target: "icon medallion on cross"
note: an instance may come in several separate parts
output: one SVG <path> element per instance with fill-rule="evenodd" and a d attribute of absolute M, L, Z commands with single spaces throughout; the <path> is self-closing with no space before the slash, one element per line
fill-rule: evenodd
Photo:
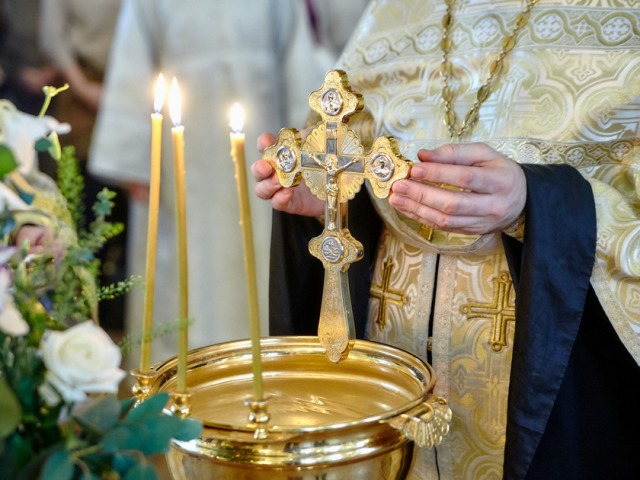
<path fill-rule="evenodd" d="M 312 129 L 303 141 L 298 131 L 291 128 L 280 130 L 276 143 L 264 151 L 263 158 L 269 161 L 277 173 L 280 184 L 285 187 L 297 186 L 303 179 L 314 195 L 325 202 L 325 216 L 323 233 L 309 242 L 309 251 L 323 263 L 325 271 L 318 336 L 328 358 L 336 363 L 347 356 L 355 337 L 355 329 L 349 290 L 347 271 L 351 264 L 361 259 L 363 255 L 363 245 L 350 234 L 347 223 L 348 203 L 360 189 L 365 179 L 369 181 L 374 194 L 380 198 L 387 198 L 394 182 L 408 176 L 410 163 L 400 154 L 395 138 L 382 136 L 375 140 L 369 153 L 365 153 L 358 137 L 347 125 L 350 117 L 364 108 L 363 96 L 351 89 L 345 71 L 335 70 L 327 73 L 323 85 L 309 96 L 309 106 L 320 115 L 321 119 Z"/>

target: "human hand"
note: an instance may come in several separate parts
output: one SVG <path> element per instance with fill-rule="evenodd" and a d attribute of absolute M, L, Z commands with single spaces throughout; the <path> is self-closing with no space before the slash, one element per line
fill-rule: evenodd
<path fill-rule="evenodd" d="M 135 201 L 142 203 L 149 203 L 150 193 L 150 186 L 145 184 L 133 182 L 127 185 L 129 197 Z"/>
<path fill-rule="evenodd" d="M 79 64 L 73 62 L 62 71 L 63 76 L 68 82 L 71 88 L 70 92 L 88 108 L 94 111 L 98 110 L 99 105 L 102 92 L 102 83 L 91 80 L 86 76 Z"/>
<path fill-rule="evenodd" d="M 251 171 L 256 182 L 254 190 L 257 196 L 262 199 L 270 201 L 272 208 L 288 213 L 306 216 L 319 216 L 324 214 L 324 202 L 313 195 L 304 182 L 294 187 L 288 188 L 282 187 L 279 182 L 277 175 L 270 163 L 262 159 L 255 162 L 251 167 Z M 264 133 L 258 139 L 258 150 L 261 152 L 267 147 L 273 144 L 277 140 L 272 134 Z"/>
<path fill-rule="evenodd" d="M 102 83 L 93 81 L 87 80 L 84 82 L 78 83 L 76 89 L 72 91 L 83 104 L 93 111 L 97 111 L 99 107 L 100 101 L 102 94 Z"/>
<path fill-rule="evenodd" d="M 418 155 L 419 162 L 413 165 L 408 179 L 398 181 L 392 187 L 389 203 L 395 208 L 412 219 L 439 230 L 468 234 L 483 234 L 502 230 L 513 224 L 523 211 L 526 201 L 526 180 L 522 168 L 514 161 L 483 143 L 467 144 L 448 144 L 433 150 L 419 150 Z M 449 185 L 457 189 L 440 188 L 438 184 Z"/>
<path fill-rule="evenodd" d="M 41 93 L 43 87 L 54 84 L 57 76 L 56 70 L 51 65 L 45 65 L 41 67 L 24 67 L 19 71 L 19 76 L 21 83 L 25 89 L 27 91 L 34 94 Z"/>
<path fill-rule="evenodd" d="M 54 235 L 50 229 L 43 226 L 26 224 L 19 229 L 15 236 L 15 242 L 16 246 L 20 247 L 26 242 L 28 242 L 29 248 L 29 253 L 41 254 L 44 253 L 49 253 L 58 259 L 62 259 L 66 252 L 66 244 L 59 238 Z"/>

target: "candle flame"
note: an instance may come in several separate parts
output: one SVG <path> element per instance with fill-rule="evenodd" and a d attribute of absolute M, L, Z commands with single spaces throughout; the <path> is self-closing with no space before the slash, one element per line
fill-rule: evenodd
<path fill-rule="evenodd" d="M 155 87 L 154 110 L 155 113 L 160 113 L 162 109 L 165 97 L 166 91 L 164 76 L 160 73 L 158 76 Z"/>
<path fill-rule="evenodd" d="M 230 126 L 233 132 L 237 133 L 241 132 L 244 125 L 245 115 L 244 110 L 240 104 L 234 103 L 231 108 L 230 117 Z"/>
<path fill-rule="evenodd" d="M 181 125 L 181 99 L 177 80 L 174 76 L 171 83 L 169 95 L 169 111 L 172 122 L 175 127 Z"/>

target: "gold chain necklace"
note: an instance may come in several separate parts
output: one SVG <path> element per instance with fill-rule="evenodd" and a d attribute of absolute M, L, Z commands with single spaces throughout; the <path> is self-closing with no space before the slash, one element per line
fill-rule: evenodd
<path fill-rule="evenodd" d="M 460 139 L 466 131 L 470 129 L 476 122 L 479 108 L 490 95 L 492 86 L 503 70 L 504 60 L 516 44 L 518 32 L 527 24 L 530 17 L 530 11 L 539 0 L 526 0 L 526 8 L 516 17 L 512 32 L 502 40 L 501 49 L 496 59 L 490 64 L 488 76 L 482 86 L 478 89 L 475 101 L 466 116 L 461 126 L 457 128 L 457 119 L 453 107 L 454 95 L 450 85 L 452 74 L 452 67 L 449 55 L 452 47 L 451 32 L 451 26 L 453 22 L 453 10 L 457 0 L 445 0 L 447 9 L 442 21 L 443 35 L 441 46 L 443 57 L 440 72 L 443 81 L 442 96 L 444 107 L 444 122 L 448 130 L 451 139 Z"/>

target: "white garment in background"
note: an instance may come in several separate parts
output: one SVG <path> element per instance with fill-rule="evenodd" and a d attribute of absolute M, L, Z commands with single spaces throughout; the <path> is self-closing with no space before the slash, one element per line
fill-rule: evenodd
<path fill-rule="evenodd" d="M 247 169 L 259 156 L 255 146 L 258 135 L 264 131 L 276 132 L 282 126 L 302 126 L 308 111 L 307 95 L 321 84 L 327 66 L 314 61 L 314 48 L 303 4 L 294 0 L 248 1 L 223 0 L 212 2 L 197 0 L 124 0 L 108 67 L 104 95 L 90 155 L 89 170 L 97 176 L 122 184 L 133 182 L 149 184 L 150 117 L 155 79 L 160 71 L 169 82 L 174 75 L 178 79 L 183 102 L 182 122 L 185 129 L 185 157 L 187 224 L 189 268 L 189 312 L 195 323 L 190 328 L 189 348 L 249 337 L 249 326 L 242 243 L 234 165 L 229 154 L 229 111 L 233 102 L 240 102 L 246 110 Z M 162 170 L 154 318 L 155 326 L 177 321 L 178 312 L 178 287 L 175 221 L 175 191 L 169 114 L 165 103 Z M 253 198 L 253 186 L 250 182 L 261 319 L 266 334 L 267 302 L 267 282 L 271 213 L 269 205 Z M 147 205 L 131 200 L 128 240 L 129 273 L 144 275 L 146 251 Z M 141 328 L 144 292 L 138 288 L 128 296 L 126 327 L 128 333 L 139 333 Z M 164 335 L 153 343 L 152 361 L 160 361 L 175 355 L 177 342 L 174 335 Z"/>

